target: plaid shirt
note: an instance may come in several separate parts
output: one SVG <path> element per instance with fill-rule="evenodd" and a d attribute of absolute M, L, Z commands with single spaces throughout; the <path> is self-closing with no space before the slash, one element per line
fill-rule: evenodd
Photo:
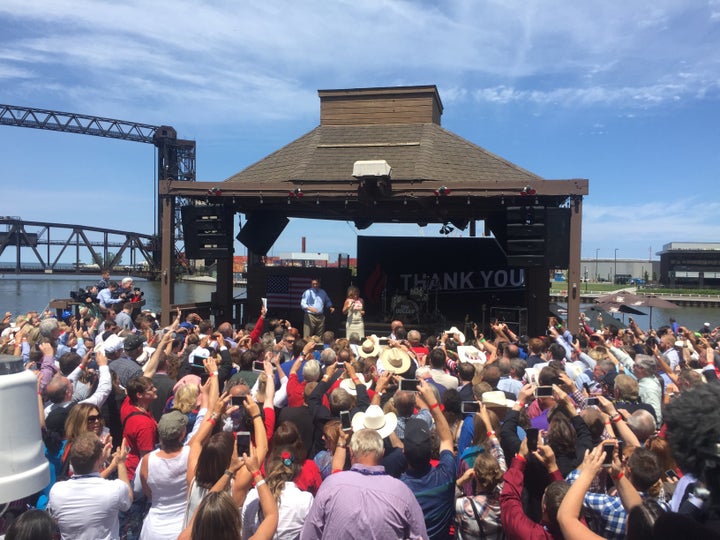
<path fill-rule="evenodd" d="M 626 536 L 626 525 L 627 513 L 619 496 L 611 496 L 606 494 L 591 492 L 590 491 L 585 494 L 583 507 L 593 512 L 599 519 L 600 526 L 598 531 L 595 531 L 606 539 L 611 540 L 625 540 Z M 572 485 L 579 475 L 579 470 L 576 469 L 567 476 L 566 481 Z M 666 511 L 670 511 L 669 506 L 663 501 L 657 500 L 657 503 Z M 640 496 L 645 499 L 647 495 L 643 492 L 639 492 Z"/>

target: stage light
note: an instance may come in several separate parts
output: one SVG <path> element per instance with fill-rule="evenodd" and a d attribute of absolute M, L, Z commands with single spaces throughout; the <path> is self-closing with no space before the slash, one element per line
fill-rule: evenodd
<path fill-rule="evenodd" d="M 456 229 L 447 223 L 444 223 L 441 228 L 439 232 L 444 235 L 448 235 Z"/>
<path fill-rule="evenodd" d="M 536 194 L 536 190 L 530 186 L 528 186 L 530 185 L 523 187 L 520 193 L 521 196 L 532 196 Z"/>
<path fill-rule="evenodd" d="M 304 195 L 301 189 L 302 188 L 295 188 L 295 189 L 288 192 L 288 204 L 292 203 L 291 202 L 291 199 L 296 198 L 302 198 Z"/>

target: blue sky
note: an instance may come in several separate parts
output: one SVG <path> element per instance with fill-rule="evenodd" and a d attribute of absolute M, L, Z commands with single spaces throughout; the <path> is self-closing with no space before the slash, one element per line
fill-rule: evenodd
<path fill-rule="evenodd" d="M 444 2 L 383 0 L 333 1 L 202 2 L 184 0 L 141 2 L 3 0 L 0 4 L 0 103 L 74 112 L 175 127 L 180 137 L 196 139 L 198 180 L 221 181 L 316 127 L 319 121 L 318 89 L 437 84 L 444 106 L 443 127 L 547 179 L 589 178 L 591 191 L 584 201 L 582 257 L 612 257 L 646 259 L 668 242 L 720 241 L 720 0 L 631 0 L 619 2 L 449 0 Z M 0 176 L 3 188 L 0 216 L 153 232 L 154 148 L 148 145 L 83 136 L 0 126 Z M 341 223 L 328 234 L 326 223 L 293 220 L 275 245 L 273 253 L 300 251 L 300 237 L 307 236 L 310 251 L 356 253 L 354 225 Z M 437 235 L 439 227 L 373 226 L 362 234 Z"/>

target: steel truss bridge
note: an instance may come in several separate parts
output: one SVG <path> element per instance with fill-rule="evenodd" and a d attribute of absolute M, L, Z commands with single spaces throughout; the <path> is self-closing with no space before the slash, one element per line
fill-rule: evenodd
<path fill-rule="evenodd" d="M 161 181 L 196 182 L 196 144 L 194 140 L 178 139 L 175 128 L 165 125 L 161 126 L 81 114 L 28 107 L 0 104 L 0 125 L 30 128 L 96 136 L 152 144 L 157 148 L 156 192 Z M 67 239 L 68 245 L 73 242 L 77 245 L 120 248 L 120 253 L 128 249 L 134 249 L 143 254 L 153 273 L 159 267 L 150 254 L 156 246 L 148 247 L 150 236 L 133 233 L 72 225 L 49 224 L 41 223 L 49 228 L 72 228 L 74 238 Z M 175 262 L 185 267 L 188 263 L 180 255 L 183 251 L 180 208 L 188 202 L 184 197 L 177 197 L 174 201 L 175 216 L 173 222 L 175 226 L 168 232 L 170 244 L 174 247 Z M 110 244 L 106 237 L 99 243 L 91 242 L 83 231 L 125 236 L 123 240 Z M 42 270 L 60 268 L 60 262 L 51 263 L 49 253 L 43 258 L 35 248 L 35 254 L 41 265 L 45 265 Z M 156 232 L 161 230 L 163 207 L 162 201 L 158 201 Z M 17 245 L 18 253 L 21 246 L 9 237 L 0 244 L 0 254 L 10 244 Z M 97 253 L 93 251 L 92 258 L 97 261 Z M 47 239 L 48 247 L 55 241 Z M 102 261 L 108 260 L 105 252 Z M 53 237 L 48 229 L 47 236 Z M 16 261 L 16 268 L 21 265 Z"/>
<path fill-rule="evenodd" d="M 14 217 L 0 217 L 0 256 L 14 252 L 15 256 L 12 262 L 0 262 L 0 272 L 9 273 L 41 273 L 98 274 L 103 268 L 130 273 L 136 276 L 152 278 L 156 277 L 159 265 L 155 261 L 156 253 L 159 259 L 159 245 L 157 237 L 138 233 L 77 225 L 27 221 Z M 125 255 L 129 255 L 129 264 L 121 264 Z"/>

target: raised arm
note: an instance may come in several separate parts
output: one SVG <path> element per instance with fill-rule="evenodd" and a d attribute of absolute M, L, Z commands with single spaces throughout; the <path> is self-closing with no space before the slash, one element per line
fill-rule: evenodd
<path fill-rule="evenodd" d="M 631 446 L 638 447 L 642 446 L 637 437 L 627 424 L 623 417 L 615 408 L 614 404 L 608 400 L 603 396 L 598 396 L 599 401 L 602 409 L 609 417 L 611 424 L 617 432 L 616 434 L 624 441 L 626 445 Z"/>
<path fill-rule="evenodd" d="M 424 400 L 427 404 L 433 418 L 438 436 L 440 440 L 440 453 L 444 450 L 453 451 L 453 446 L 454 448 L 452 433 L 445 417 L 440 409 L 440 405 L 437 401 L 430 385 L 424 380 L 420 379 L 418 386 L 418 390 Z"/>
<path fill-rule="evenodd" d="M 384 371 L 378 378 L 375 388 L 375 393 L 371 400 L 371 404 L 380 406 L 381 404 L 382 397 L 391 381 L 393 376 L 392 372 L 388 371 Z"/>
<path fill-rule="evenodd" d="M 187 485 L 190 487 L 195 476 L 198 459 L 203 447 L 209 438 L 218 420 L 220 420 L 226 409 L 231 397 L 227 394 L 223 394 L 216 402 L 212 408 L 212 413 L 204 419 L 198 430 L 189 442 L 190 450 L 188 459 L 187 476 Z"/>
<path fill-rule="evenodd" d="M 168 332 L 164 333 L 159 343 L 150 358 L 143 367 L 143 375 L 149 378 L 152 378 L 156 372 L 160 360 L 165 353 L 165 349 L 168 344 L 172 342 L 173 338 L 173 335 L 179 327 L 181 315 L 180 309 L 178 307 L 177 315 Z"/>
<path fill-rule="evenodd" d="M 254 480 L 257 491 L 263 518 L 255 532 L 250 538 L 252 540 L 272 540 L 277 529 L 279 516 L 277 504 L 269 488 L 260 472 L 260 462 L 257 456 L 253 452 L 253 446 L 250 447 L 251 456 L 243 455 L 246 467 Z"/>
<path fill-rule="evenodd" d="M 601 444 L 586 454 L 579 477 L 572 485 L 564 497 L 558 511 L 557 518 L 565 538 L 571 538 L 575 540 L 598 540 L 603 539 L 588 529 L 579 519 L 584 498 L 593 480 L 602 466 L 604 452 Z"/>
<path fill-rule="evenodd" d="M 128 454 L 128 452 L 125 439 L 123 438 L 120 446 L 113 460 L 116 461 L 118 478 L 126 484 L 129 492 L 129 496 L 131 501 L 133 500 L 133 490 L 130 482 L 126 465 L 126 461 Z"/>
<path fill-rule="evenodd" d="M 652 350 L 653 355 L 661 369 L 666 373 L 673 383 L 677 385 L 678 379 L 677 375 L 667 363 L 664 358 L 660 354 L 657 345 L 655 345 Z"/>
<path fill-rule="evenodd" d="M 622 456 L 619 454 L 617 444 L 614 453 L 611 467 L 609 471 L 611 477 L 615 485 L 624 508 L 628 512 L 635 506 L 642 504 L 642 498 L 630 481 L 625 475 L 623 469 Z"/>
<path fill-rule="evenodd" d="M 367 392 L 367 388 L 363 383 L 362 385 L 351 363 L 347 362 L 345 365 L 345 370 L 348 377 L 352 380 L 355 385 L 356 391 L 356 401 L 357 407 L 364 412 L 369 406 L 371 404 L 369 396 Z"/>
<path fill-rule="evenodd" d="M 264 422 L 258 405 L 250 395 L 246 395 L 244 404 L 247 414 L 252 418 L 253 424 L 253 431 L 255 443 L 255 454 L 260 463 L 264 462 L 268 451 L 268 440 Z M 244 500 L 244 496 L 243 489 L 246 493 L 247 488 L 252 480 L 251 474 L 245 466 L 237 472 L 235 484 L 233 484 L 233 498 L 237 500 L 241 498 Z M 242 506 L 242 502 L 238 506 Z"/>
<path fill-rule="evenodd" d="M 99 408 L 102 407 L 112 390 L 112 377 L 108 365 L 108 361 L 105 355 L 104 355 L 102 351 L 96 353 L 96 361 L 98 365 L 99 375 L 98 385 L 94 393 L 86 399 L 80 402 L 83 403 L 89 403 L 95 405 Z"/>
<path fill-rule="evenodd" d="M 274 371 L 274 367 L 272 361 L 266 358 L 264 361 L 264 368 L 267 379 L 265 395 L 265 399 L 263 405 L 264 409 L 270 408 L 274 408 L 275 386 Z"/>
<path fill-rule="evenodd" d="M 261 309 L 260 315 L 254 327 L 250 334 L 250 344 L 259 342 L 264 330 L 264 325 L 267 309 L 263 306 Z"/>
<path fill-rule="evenodd" d="M 347 446 L 350 436 L 350 432 L 340 431 L 340 432 L 331 463 L 331 473 L 335 473 L 344 470 L 347 456 Z"/>
<path fill-rule="evenodd" d="M 44 392 L 45 388 L 57 371 L 55 364 L 54 351 L 50 343 L 45 342 L 38 345 L 39 349 L 43 354 L 42 362 L 39 370 L 40 372 L 40 392 Z"/>

